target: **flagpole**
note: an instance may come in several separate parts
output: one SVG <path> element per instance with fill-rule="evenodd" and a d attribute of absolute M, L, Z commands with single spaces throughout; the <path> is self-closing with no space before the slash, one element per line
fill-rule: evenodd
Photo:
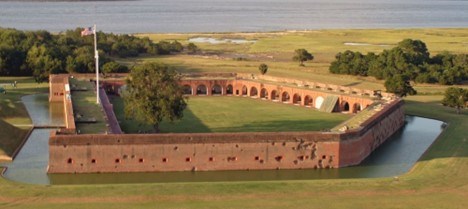
<path fill-rule="evenodd" d="M 94 24 L 94 46 L 95 56 L 96 80 L 96 96 L 97 94 L 96 101 L 98 105 L 100 103 L 99 90 L 99 57 L 97 47 L 97 35 L 96 24 Z"/>

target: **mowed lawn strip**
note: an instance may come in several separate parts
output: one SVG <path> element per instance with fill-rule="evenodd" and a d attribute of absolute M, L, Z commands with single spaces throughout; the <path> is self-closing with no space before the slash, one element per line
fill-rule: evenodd
<path fill-rule="evenodd" d="M 264 100 L 245 97 L 231 96 L 193 96 L 188 98 L 188 104 L 187 108 L 184 112 L 184 116 L 180 121 L 176 121 L 172 123 L 166 121 L 161 124 L 160 128 L 163 133 L 192 133 L 215 132 L 269 132 L 292 131 L 318 131 L 331 128 L 347 119 L 353 115 L 337 113 L 326 113 L 310 108 L 303 107 Z M 123 130 L 127 133 L 152 132 L 152 127 L 147 125 L 143 125 L 133 120 L 126 119 L 123 110 L 123 98 L 112 96 L 111 101 L 114 106 L 114 110 Z"/>

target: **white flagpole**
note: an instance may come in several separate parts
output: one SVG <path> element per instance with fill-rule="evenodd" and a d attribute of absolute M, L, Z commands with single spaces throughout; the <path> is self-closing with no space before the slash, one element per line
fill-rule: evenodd
<path fill-rule="evenodd" d="M 97 47 L 97 35 L 96 24 L 94 24 L 94 29 L 93 34 L 94 32 L 94 44 L 95 56 L 96 80 L 96 87 L 97 93 L 96 91 L 97 99 L 97 104 L 101 103 L 100 102 L 99 91 L 99 57 Z"/>

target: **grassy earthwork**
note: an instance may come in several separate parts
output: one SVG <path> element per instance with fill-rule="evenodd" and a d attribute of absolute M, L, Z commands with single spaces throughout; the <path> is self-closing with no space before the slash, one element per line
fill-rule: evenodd
<path fill-rule="evenodd" d="M 388 178 L 283 181 L 261 182 L 174 183 L 102 185 L 58 185 L 44 186 L 23 184 L 0 178 L 0 208 L 169 208 L 426 208 L 465 208 L 468 203 L 468 111 L 464 110 L 461 114 L 456 114 L 454 109 L 441 106 L 439 102 L 442 97 L 440 93 L 446 87 L 426 85 L 416 86 L 425 95 L 406 97 L 406 113 L 445 121 L 448 125 L 445 130 L 416 164 L 410 172 L 401 176 Z M 259 62 L 266 62 L 270 67 L 269 74 L 276 76 L 283 76 L 349 85 L 360 87 L 382 88 L 382 82 L 366 78 L 330 75 L 325 71 L 331 58 L 334 54 L 347 48 L 360 51 L 381 50 L 376 46 L 344 46 L 342 42 L 363 42 L 375 44 L 394 44 L 404 38 L 419 38 L 426 42 L 432 53 L 442 50 L 467 53 L 468 29 L 406 29 L 404 30 L 344 30 L 286 33 L 248 34 L 216 34 L 203 36 L 242 38 L 249 37 L 259 40 L 256 44 L 225 46 L 228 51 L 249 54 L 279 54 L 276 62 L 262 60 L 234 61 L 230 58 L 196 55 L 181 55 L 158 58 L 147 58 L 143 60 L 158 60 L 175 64 L 177 68 L 187 71 L 203 72 L 220 71 L 256 73 Z M 20 101 L 20 96 L 37 92 L 46 92 L 47 85 L 30 82 L 29 87 L 19 85 L 18 90 L 7 89 L 7 95 L 0 95 L 0 119 L 11 126 L 0 125 L 0 140 L 23 140 L 8 130 L 20 128 L 17 124 L 30 124 L 26 111 Z M 316 61 L 306 64 L 306 68 L 301 68 L 289 60 L 289 52 L 299 47 L 309 49 L 316 57 Z M 186 40 L 192 34 L 172 35 L 174 34 L 151 35 L 155 39 L 173 39 Z M 220 52 L 223 47 L 199 44 L 200 48 Z M 18 78 L 0 78 L 1 83 Z M 0 150 L 6 150 L 5 145 L 0 142 Z M 138 60 L 122 60 L 130 63 Z M 263 43 L 261 37 L 267 37 Z M 248 98 L 238 98 L 252 101 Z"/>
<path fill-rule="evenodd" d="M 334 114 L 324 113 L 311 108 L 307 108 L 275 102 L 245 97 L 229 96 L 216 96 L 212 97 L 200 96 L 194 96 L 188 98 L 188 105 L 181 120 L 173 123 L 165 122 L 161 124 L 160 128 L 163 133 L 185 133 L 216 132 L 256 132 L 303 131 L 317 131 L 331 128 L 350 117 L 350 115 L 342 114 L 338 113 Z M 137 122 L 132 120 L 126 120 L 123 111 L 123 100 L 119 97 L 112 97 L 111 99 L 114 106 L 114 110 L 124 132 L 129 133 L 136 133 L 139 131 L 150 131 L 153 129 L 149 126 L 141 125 Z"/>

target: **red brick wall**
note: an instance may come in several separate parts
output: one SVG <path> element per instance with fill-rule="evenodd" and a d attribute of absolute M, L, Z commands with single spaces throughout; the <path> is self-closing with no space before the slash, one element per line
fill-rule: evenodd
<path fill-rule="evenodd" d="M 48 173 L 82 173 L 105 172 L 142 172 L 165 171 L 214 170 L 245 170 L 268 169 L 288 169 L 311 168 L 340 167 L 358 164 L 399 128 L 403 125 L 404 117 L 401 100 L 390 104 L 371 119 L 375 122 L 368 122 L 366 127 L 344 133 L 314 132 L 249 133 L 229 133 L 173 134 L 160 134 L 138 135 L 134 134 L 112 135 L 52 135 L 49 142 L 50 152 Z"/>

